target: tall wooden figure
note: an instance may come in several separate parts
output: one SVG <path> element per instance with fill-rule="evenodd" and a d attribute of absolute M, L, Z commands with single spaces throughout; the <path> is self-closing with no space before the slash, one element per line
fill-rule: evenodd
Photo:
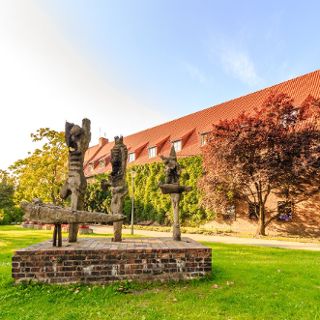
<path fill-rule="evenodd" d="M 119 136 L 115 137 L 115 142 L 114 146 L 111 150 L 111 159 L 112 171 L 110 175 L 109 182 L 111 189 L 112 198 L 111 203 L 111 215 L 123 215 L 124 199 L 128 192 L 126 180 L 126 171 L 128 152 L 127 148 L 123 142 L 123 136 L 117 137 Z M 122 241 L 122 221 L 113 223 L 114 231 L 114 236 L 113 241 L 118 242 Z"/>
<path fill-rule="evenodd" d="M 65 129 L 65 135 L 66 143 L 69 149 L 68 166 L 68 177 L 61 191 L 61 197 L 65 200 L 70 194 L 71 198 L 71 210 L 83 210 L 85 193 L 87 184 L 83 171 L 83 165 L 85 152 L 88 148 L 91 139 L 90 124 L 90 120 L 86 119 L 82 119 L 82 127 L 71 123 L 66 122 Z M 79 225 L 72 222 L 69 226 L 69 242 L 77 242 L 77 237 Z"/>
<path fill-rule="evenodd" d="M 171 198 L 171 201 L 173 209 L 173 240 L 177 241 L 181 241 L 181 235 L 179 217 L 179 204 L 181 197 L 182 192 L 189 192 L 192 188 L 188 186 L 181 186 L 179 183 L 179 178 L 181 173 L 181 169 L 177 159 L 175 150 L 173 145 L 170 151 L 170 156 L 166 157 L 162 155 L 160 156 L 165 166 L 165 183 L 159 185 L 161 190 L 163 194 L 170 194 Z"/>

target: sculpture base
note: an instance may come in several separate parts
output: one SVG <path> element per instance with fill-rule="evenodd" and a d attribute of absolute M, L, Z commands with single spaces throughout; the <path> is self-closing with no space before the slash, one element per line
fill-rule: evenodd
<path fill-rule="evenodd" d="M 183 238 L 182 241 L 176 242 L 169 238 L 157 238 L 125 239 L 121 242 L 112 242 L 111 239 L 99 238 L 82 239 L 75 243 L 70 244 L 64 239 L 62 248 L 54 248 L 51 241 L 44 242 L 16 251 L 12 259 L 12 275 L 16 283 L 34 281 L 48 283 L 97 283 L 102 284 L 122 280 L 148 281 L 159 280 L 163 281 L 170 280 L 193 279 L 203 277 L 211 274 L 211 250 L 197 242 L 188 238 Z"/>

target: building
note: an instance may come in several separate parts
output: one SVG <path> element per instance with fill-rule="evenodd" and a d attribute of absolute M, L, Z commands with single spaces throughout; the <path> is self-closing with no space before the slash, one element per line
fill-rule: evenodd
<path fill-rule="evenodd" d="M 297 104 L 302 103 L 309 94 L 319 99 L 320 95 L 320 69 L 312 72 L 267 88 L 258 91 L 208 108 L 142 131 L 136 133 L 128 136 L 124 137 L 124 142 L 128 148 L 128 160 L 129 164 L 142 164 L 160 160 L 160 155 L 167 155 L 173 143 L 178 157 L 187 157 L 197 155 L 201 153 L 201 148 L 206 142 L 206 136 L 210 132 L 212 125 L 224 119 L 232 119 L 244 111 L 249 112 L 263 103 L 270 93 L 276 91 L 285 93 L 292 97 Z M 92 177 L 98 174 L 110 171 L 111 167 L 110 160 L 110 151 L 113 146 L 113 143 L 104 138 L 100 138 L 98 144 L 89 148 L 86 153 L 85 157 L 84 170 L 86 177 Z M 303 223 L 306 232 L 314 233 L 320 221 L 320 217 L 319 208 L 312 205 L 307 211 L 311 214 L 306 215 L 305 210 L 306 206 L 301 206 L 295 210 L 295 219 L 291 220 L 296 223 L 289 224 L 293 232 L 298 225 L 299 229 Z M 281 207 L 281 203 L 277 199 L 273 199 L 274 205 Z M 245 210 L 249 211 L 248 217 L 255 210 L 251 208 Z M 299 215 L 299 210 L 304 213 Z M 281 208 L 286 212 L 287 208 Z"/>
<path fill-rule="evenodd" d="M 310 94 L 316 97 L 320 97 L 320 69 L 313 72 L 258 91 L 205 109 L 165 123 L 124 137 L 124 142 L 128 148 L 128 162 L 131 164 L 142 164 L 155 161 L 160 161 L 159 155 L 168 155 L 172 143 L 175 147 L 178 157 L 186 157 L 196 155 L 201 153 L 201 147 L 206 141 L 206 136 L 211 129 L 213 124 L 218 122 L 223 119 L 231 119 L 244 111 L 250 112 L 254 108 L 260 106 L 268 96 L 270 92 L 275 91 L 286 93 L 293 98 L 297 104 L 301 103 Z M 110 151 L 113 145 L 113 141 L 109 141 L 105 138 L 100 138 L 98 144 L 91 147 L 87 150 L 85 157 L 84 169 L 86 177 L 90 177 L 102 173 L 107 172 L 111 169 L 110 160 Z"/>

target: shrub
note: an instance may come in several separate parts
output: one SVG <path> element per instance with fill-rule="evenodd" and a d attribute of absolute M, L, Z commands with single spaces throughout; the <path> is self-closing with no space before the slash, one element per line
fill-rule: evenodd
<path fill-rule="evenodd" d="M 22 222 L 23 218 L 23 213 L 21 209 L 17 207 L 11 207 L 9 208 L 1 208 L 0 211 L 0 225 L 5 225 L 9 224 Z"/>

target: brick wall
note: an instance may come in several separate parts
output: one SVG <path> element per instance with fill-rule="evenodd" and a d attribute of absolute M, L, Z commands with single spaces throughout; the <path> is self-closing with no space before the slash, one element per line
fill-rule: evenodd
<path fill-rule="evenodd" d="M 52 248 L 50 242 L 46 242 L 39 245 L 16 251 L 12 259 L 12 276 L 17 283 L 31 280 L 49 283 L 106 283 L 119 280 L 135 280 L 139 281 L 193 279 L 211 274 L 211 250 L 191 240 L 188 241 L 189 247 L 178 243 L 177 247 L 161 245 L 156 246 L 150 245 L 145 241 L 139 246 L 126 246 L 124 241 L 119 245 L 112 246 L 113 242 L 106 248 L 105 243 L 99 246 L 94 242 L 99 240 L 80 239 L 82 243 L 72 247 Z"/>

